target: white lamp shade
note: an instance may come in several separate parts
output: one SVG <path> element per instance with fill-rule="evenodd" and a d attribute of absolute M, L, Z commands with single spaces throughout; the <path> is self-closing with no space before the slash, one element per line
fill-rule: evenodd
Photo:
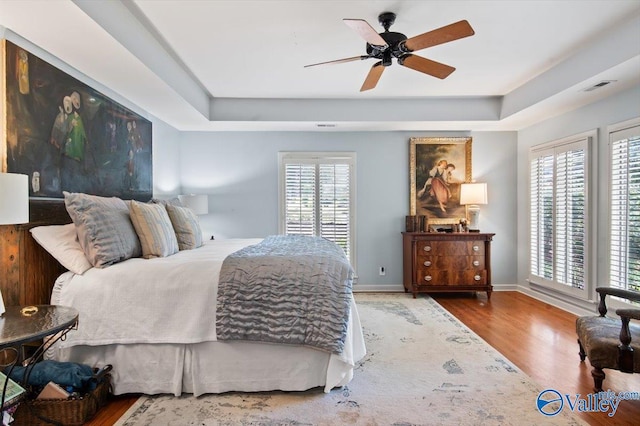
<path fill-rule="evenodd" d="M 189 195 L 182 195 L 179 197 L 182 203 L 187 207 L 194 211 L 195 214 L 200 215 L 208 214 L 208 196 L 205 194 L 191 194 Z"/>
<path fill-rule="evenodd" d="M 28 175 L 16 174 L 0 173 L 0 225 L 14 224 L 29 223 L 29 198 Z"/>
<path fill-rule="evenodd" d="M 460 200 L 460 205 L 471 205 L 486 204 L 488 203 L 487 190 L 487 183 L 461 183 Z"/>

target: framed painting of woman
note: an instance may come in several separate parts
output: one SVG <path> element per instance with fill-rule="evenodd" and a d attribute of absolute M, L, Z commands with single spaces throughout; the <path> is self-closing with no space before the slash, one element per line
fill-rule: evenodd
<path fill-rule="evenodd" d="M 410 138 L 410 215 L 426 215 L 430 224 L 451 224 L 458 223 L 462 219 L 467 219 L 466 206 L 460 204 L 460 183 L 471 182 L 471 151 L 472 137 L 431 137 L 427 138 Z"/>

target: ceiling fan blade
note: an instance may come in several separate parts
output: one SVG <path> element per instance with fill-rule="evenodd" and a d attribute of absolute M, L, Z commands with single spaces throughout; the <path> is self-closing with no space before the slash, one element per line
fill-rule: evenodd
<path fill-rule="evenodd" d="M 466 37 L 476 34 L 466 19 L 457 22 L 407 39 L 404 43 L 404 47 L 409 51 L 416 51 Z"/>
<path fill-rule="evenodd" d="M 366 21 L 362 19 L 343 19 L 343 22 L 347 25 L 369 43 L 369 44 L 377 46 L 387 46 L 386 42 L 370 24 Z"/>
<path fill-rule="evenodd" d="M 443 79 L 450 75 L 456 69 L 450 66 L 415 55 L 407 54 L 398 59 L 399 64 L 412 69 L 438 78 Z"/>
<path fill-rule="evenodd" d="M 368 74 L 360 90 L 361 92 L 375 88 L 385 68 L 382 64 L 382 60 L 373 65 Z"/>
<path fill-rule="evenodd" d="M 308 67 L 319 66 L 317 65 L 333 64 L 344 63 L 359 60 L 369 59 L 369 56 L 363 55 L 362 56 L 358 56 L 346 58 L 335 60 L 318 63 L 303 66 L 306 67 L 304 68 Z"/>

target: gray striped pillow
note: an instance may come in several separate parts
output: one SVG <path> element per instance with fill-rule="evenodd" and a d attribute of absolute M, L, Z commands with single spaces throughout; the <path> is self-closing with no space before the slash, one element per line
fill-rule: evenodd
<path fill-rule="evenodd" d="M 166 210 L 162 204 L 141 203 L 137 201 L 132 200 L 129 206 L 129 213 L 142 247 L 142 257 L 149 259 L 153 257 L 164 257 L 169 256 L 178 252 L 178 242 L 170 220 Z"/>
<path fill-rule="evenodd" d="M 142 254 L 143 258 L 164 257 L 177 253 L 179 249 L 175 233 L 165 207 L 160 204 L 153 204 L 137 202 L 132 200 L 129 205 L 129 210 L 133 224 L 142 246 Z"/>
<path fill-rule="evenodd" d="M 191 209 L 184 207 L 179 207 L 171 204 L 167 204 L 166 209 L 168 213 L 175 232 L 180 250 L 187 250 L 196 248 L 202 246 L 203 242 L 203 238 L 201 228 L 197 216 Z"/>
<path fill-rule="evenodd" d="M 141 255 L 141 248 L 139 239 L 131 222 L 127 205 L 123 200 L 115 197 L 102 197 L 80 193 L 73 193 L 63 192 L 66 208 L 76 228 L 79 242 L 89 262 L 96 267 L 105 267 L 124 260 Z"/>

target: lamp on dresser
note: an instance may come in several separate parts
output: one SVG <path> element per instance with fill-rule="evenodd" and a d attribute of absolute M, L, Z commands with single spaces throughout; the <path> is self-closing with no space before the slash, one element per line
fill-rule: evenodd
<path fill-rule="evenodd" d="M 0 225 L 12 225 L 25 223 L 29 222 L 29 200 L 28 177 L 27 175 L 18 174 L 0 173 Z M 0 290 L 0 315 L 4 314 L 5 308 Z M 4 252 L 2 255 L 2 262 L 9 261 L 12 259 L 4 259 Z"/>
<path fill-rule="evenodd" d="M 460 205 L 467 205 L 470 222 L 469 226 L 469 230 L 473 232 L 478 232 L 479 228 L 478 224 L 479 220 L 480 209 L 479 205 L 488 203 L 487 190 L 487 183 L 461 183 L 460 198 Z"/>

